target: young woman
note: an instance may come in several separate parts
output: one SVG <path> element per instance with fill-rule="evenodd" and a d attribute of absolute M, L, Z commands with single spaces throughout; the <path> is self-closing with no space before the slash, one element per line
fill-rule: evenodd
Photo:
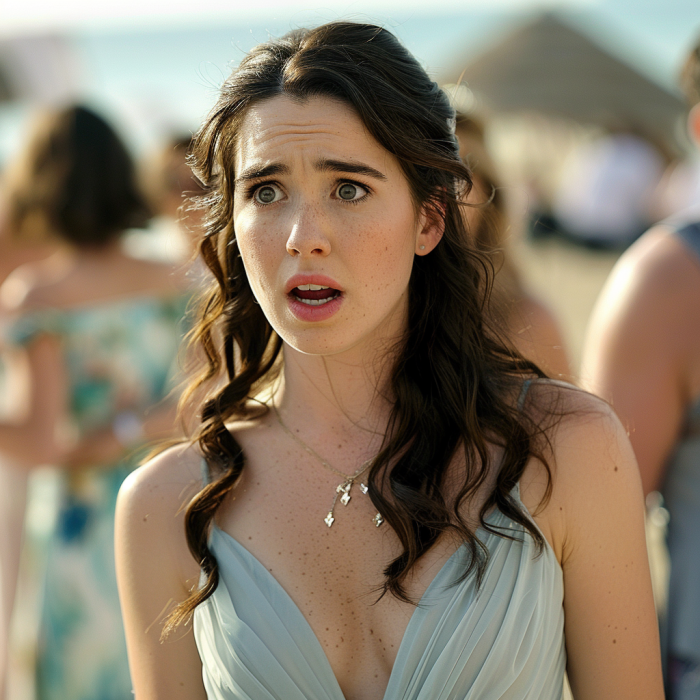
<path fill-rule="evenodd" d="M 136 698 L 375 700 L 471 698 L 560 699 L 566 666 L 577 700 L 662 698 L 658 643 L 643 531 L 643 503 L 636 465 L 624 433 L 608 407 L 583 393 L 551 381 L 499 341 L 483 318 L 489 264 L 468 245 L 460 205 L 471 178 L 458 155 L 452 111 L 443 93 L 391 34 L 376 26 L 340 22 L 292 34 L 256 47 L 230 77 L 194 144 L 196 172 L 207 187 L 208 229 L 200 248 L 217 282 L 204 304 L 196 336 L 207 355 L 200 429 L 192 443 L 169 448 L 132 475 L 121 489 L 117 512 L 117 566 Z"/>
<path fill-rule="evenodd" d="M 115 503 L 120 484 L 139 459 L 135 453 L 148 438 L 172 435 L 174 407 L 153 408 L 167 396 L 178 352 L 184 296 L 170 266 L 136 260 L 123 253 L 120 239 L 125 229 L 145 223 L 149 214 L 135 183 L 133 162 L 117 134 L 100 116 L 81 106 L 47 112 L 36 127 L 8 182 L 6 226 L 16 237 L 37 236 L 53 242 L 56 252 L 48 258 L 22 266 L 10 275 L 0 290 L 5 339 L 21 357 L 13 382 L 26 389 L 26 403 L 13 419 L 0 421 L 0 452 L 25 469 L 47 464 L 63 468 L 56 526 L 49 543 L 37 664 L 37 698 L 120 699 L 128 696 L 131 686 L 114 568 L 113 529 Z"/>

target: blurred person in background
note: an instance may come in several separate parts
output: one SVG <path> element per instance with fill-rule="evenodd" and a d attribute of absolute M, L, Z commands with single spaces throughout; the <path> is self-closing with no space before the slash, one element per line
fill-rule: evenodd
<path fill-rule="evenodd" d="M 562 175 L 553 203 L 553 213 L 558 231 L 577 242 L 603 248 L 624 248 L 638 238 L 654 221 L 655 193 L 667 164 L 659 150 L 647 139 L 629 129 L 619 128 L 583 144 L 573 153 Z"/>
<path fill-rule="evenodd" d="M 142 188 L 154 216 L 149 225 L 148 231 L 133 231 L 125 239 L 128 251 L 138 257 L 160 260 L 178 265 L 192 262 L 196 254 L 198 238 L 201 233 L 201 210 L 195 209 L 188 200 L 190 196 L 201 194 L 202 188 L 186 161 L 192 140 L 190 134 L 173 135 L 157 151 L 145 158 L 140 169 Z"/>
<path fill-rule="evenodd" d="M 166 403 L 147 416 L 146 411 L 166 398 L 178 351 L 184 302 L 181 281 L 174 276 L 171 265 L 134 259 L 123 252 L 120 239 L 127 228 L 145 225 L 150 213 L 136 184 L 132 159 L 113 129 L 95 113 L 79 105 L 47 113 L 37 126 L 8 184 L 6 223 L 17 237 L 40 235 L 56 242 L 57 252 L 45 260 L 24 265 L 11 274 L 0 289 L 2 312 L 9 320 L 4 330 L 5 341 L 24 355 L 23 375 L 28 401 L 22 417 L 0 423 L 0 451 L 28 469 L 46 463 L 64 468 L 57 523 L 49 546 L 36 677 L 38 700 L 121 700 L 130 696 L 131 688 L 113 561 L 113 520 L 117 490 L 136 462 L 137 449 L 148 438 L 173 434 L 173 408 Z"/>
<path fill-rule="evenodd" d="M 550 310 L 526 291 L 509 248 L 508 241 L 510 225 L 505 193 L 500 184 L 495 165 L 486 148 L 483 125 L 474 117 L 457 114 L 456 131 L 462 159 L 473 172 L 473 187 L 466 201 L 475 205 L 465 208 L 468 230 L 479 250 L 493 254 L 496 272 L 492 296 L 490 302 L 493 311 L 508 338 L 522 355 L 536 364 L 551 378 L 570 380 L 570 370 L 559 325 Z"/>
<path fill-rule="evenodd" d="M 628 428 L 639 464 L 645 494 L 660 490 L 670 515 L 667 540 L 671 564 L 667 610 L 663 626 L 665 634 L 668 696 L 671 700 L 700 700 L 700 457 L 700 207 L 695 207 L 659 224 L 643 235 L 619 260 L 599 298 L 590 323 L 584 355 L 583 375 L 589 388 L 609 400 Z M 700 42 L 688 58 L 681 77 L 690 108 L 688 123 L 691 136 L 700 146 Z"/>
<path fill-rule="evenodd" d="M 27 482 L 27 470 L 13 463 L 12 459 L 0 450 L 0 699 L 5 697 L 8 672 L 10 630 L 19 568 L 22 532 L 25 513 Z M 18 266 L 46 258 L 57 249 L 54 242 L 30 236 L 20 237 L 13 235 L 6 223 L 7 204 L 4 198 L 4 182 L 8 175 L 0 176 L 0 286 Z M 22 361 L 11 349 L 3 346 L 0 334 L 0 420 L 12 419 L 23 410 L 22 400 L 27 398 L 22 395 L 21 387 L 13 386 L 12 379 L 18 373 L 11 368 L 15 361 Z"/>

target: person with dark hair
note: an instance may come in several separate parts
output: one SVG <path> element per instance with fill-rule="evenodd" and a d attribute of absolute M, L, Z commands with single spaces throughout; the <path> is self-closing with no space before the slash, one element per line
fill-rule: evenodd
<path fill-rule="evenodd" d="M 496 321 L 500 323 L 509 339 L 523 356 L 531 360 L 552 378 L 569 380 L 571 373 L 558 323 L 551 311 L 527 291 L 513 257 L 508 240 L 511 230 L 505 193 L 493 161 L 486 147 L 484 126 L 477 118 L 458 113 L 456 119 L 456 134 L 459 143 L 460 155 L 472 174 L 473 185 L 468 198 L 469 207 L 465 209 L 467 230 L 475 247 L 492 255 L 496 264 L 496 272 L 490 305 Z"/>
<path fill-rule="evenodd" d="M 5 341 L 24 357 L 16 384 L 26 386 L 26 407 L 15 420 L 0 422 L 0 452 L 27 469 L 47 464 L 63 468 L 56 525 L 48 549 L 37 665 L 37 697 L 41 700 L 121 699 L 129 696 L 131 685 L 114 569 L 113 520 L 118 488 L 136 462 L 136 453 L 146 438 L 173 434 L 174 410 L 166 404 L 146 416 L 146 410 L 167 398 L 180 340 L 179 324 L 185 306 L 180 282 L 173 276 L 171 266 L 131 259 L 122 252 L 120 239 L 126 228 L 146 223 L 150 214 L 136 185 L 131 157 L 114 131 L 100 116 L 83 107 L 71 107 L 46 113 L 8 175 L 6 221 L 9 232 L 18 239 L 39 235 L 55 244 L 57 251 L 45 260 L 24 265 L 10 275 L 0 289 Z"/>
<path fill-rule="evenodd" d="M 117 502 L 116 563 L 136 698 L 372 700 L 472 698 L 560 699 L 566 667 L 577 700 L 660 700 L 662 693 L 658 643 L 643 529 L 643 503 L 636 464 L 624 432 L 607 405 L 566 384 L 556 382 L 499 340 L 484 312 L 493 271 L 488 258 L 471 244 L 464 227 L 463 201 L 472 180 L 458 153 L 452 109 L 446 96 L 391 33 L 375 25 L 335 22 L 263 43 L 249 53 L 222 87 L 220 99 L 196 136 L 192 165 L 207 190 L 199 202 L 208 209 L 201 253 L 216 282 L 204 300 L 194 337 L 207 361 L 191 388 L 201 422 L 192 440 L 163 451 L 126 480 Z"/>
<path fill-rule="evenodd" d="M 619 259 L 597 302 L 587 333 L 583 374 L 588 387 L 610 401 L 627 428 L 639 465 L 645 495 L 660 490 L 670 517 L 667 534 L 670 568 L 667 608 L 662 620 L 668 697 L 673 700 L 700 699 L 700 550 L 697 543 L 700 532 L 700 208 L 692 207 L 650 229 Z M 689 55 L 682 73 L 682 82 L 689 105 L 688 130 L 695 143 L 700 145 L 700 42 Z"/>

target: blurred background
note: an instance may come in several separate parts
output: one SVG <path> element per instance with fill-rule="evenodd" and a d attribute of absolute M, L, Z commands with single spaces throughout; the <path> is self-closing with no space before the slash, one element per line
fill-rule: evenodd
<path fill-rule="evenodd" d="M 649 226 L 700 201 L 700 162 L 685 132 L 686 109 L 676 81 L 681 62 L 700 33 L 700 7 L 697 0 L 558 0 L 545 3 L 522 0 L 375 0 L 316 6 L 294 0 L 269 0 L 263 3 L 209 0 L 200 3 L 156 0 L 86 3 L 75 0 L 0 0 L 0 174 L 23 144 L 36 108 L 78 101 L 97 110 L 113 124 L 143 167 L 146 188 L 154 155 L 191 134 L 214 102 L 221 83 L 252 45 L 295 28 L 341 19 L 377 22 L 394 32 L 449 92 L 458 111 L 479 123 L 481 144 L 498 175 L 508 211 L 507 243 L 525 288 L 551 311 L 560 328 L 572 378 L 577 381 L 586 323 L 596 298 L 619 254 Z M 41 579 L 25 573 L 13 619 L 8 699 L 34 699 L 32 669 Z M 48 536 L 54 518 L 51 471 L 33 477 L 25 527 L 34 543 Z M 132 233 L 125 242 L 138 257 L 168 258 L 176 244 L 159 236 L 157 220 L 149 230 Z M 40 568 L 40 545 L 24 554 L 24 569 L 35 572 Z M 659 547 L 654 570 L 659 591 L 665 579 L 663 553 Z"/>

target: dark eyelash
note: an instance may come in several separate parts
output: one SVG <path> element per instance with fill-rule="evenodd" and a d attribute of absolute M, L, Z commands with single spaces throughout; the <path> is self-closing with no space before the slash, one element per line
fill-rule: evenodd
<path fill-rule="evenodd" d="M 249 185 L 246 189 L 246 196 L 248 199 L 252 199 L 256 191 L 260 189 L 265 186 L 273 186 L 280 187 L 277 183 L 273 181 L 269 181 L 265 182 L 260 182 Z"/>
<path fill-rule="evenodd" d="M 344 204 L 358 204 L 373 193 L 372 189 L 364 183 L 346 178 L 337 181 L 335 187 L 336 191 L 342 184 L 350 184 L 362 188 L 366 193 L 364 196 L 356 200 L 344 200 Z M 246 197 L 249 199 L 253 199 L 256 191 L 266 186 L 272 186 L 279 187 L 278 183 L 274 181 L 265 181 L 248 185 L 246 189 Z"/>
<path fill-rule="evenodd" d="M 373 194 L 372 188 L 361 182 L 345 178 L 337 181 L 335 189 L 338 190 L 338 188 L 344 184 L 351 184 L 358 187 L 362 188 L 367 193 L 360 198 L 353 200 L 343 200 L 344 204 L 356 205 L 365 200 L 365 199 Z"/>

